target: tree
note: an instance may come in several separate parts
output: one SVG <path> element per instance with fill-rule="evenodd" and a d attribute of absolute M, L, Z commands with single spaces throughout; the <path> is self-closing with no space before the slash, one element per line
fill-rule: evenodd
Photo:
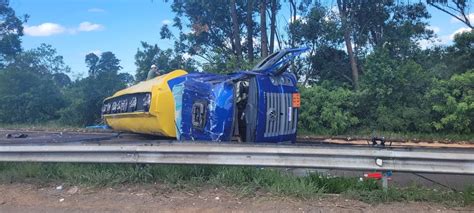
<path fill-rule="evenodd" d="M 398 60 L 391 57 L 388 50 L 384 49 L 378 49 L 368 56 L 364 65 L 365 74 L 361 80 L 360 94 L 359 98 L 360 104 L 358 116 L 364 118 L 363 123 L 368 126 L 377 130 L 392 131 L 428 132 L 431 131 L 431 119 L 429 103 L 424 97 L 431 87 L 431 75 L 419 64 L 410 59 L 403 61 Z"/>
<path fill-rule="evenodd" d="M 356 57 L 353 50 L 352 43 L 351 35 L 352 31 L 349 14 L 351 10 L 353 5 L 351 4 L 350 0 L 337 0 L 338 9 L 339 9 L 340 18 L 342 23 L 342 27 L 344 34 L 343 34 L 347 52 L 349 56 L 352 73 L 352 80 L 354 88 L 355 89 L 357 90 L 359 86 L 359 73 L 357 64 Z"/>
<path fill-rule="evenodd" d="M 431 38 L 433 32 L 427 28 L 428 24 L 426 21 L 430 16 L 425 7 L 422 3 L 403 3 L 395 4 L 395 1 L 391 0 L 376 1 L 376 0 L 361 1 L 347 0 L 337 0 L 339 14 L 346 50 L 349 56 L 352 74 L 352 81 L 355 89 L 358 87 L 358 81 L 361 69 L 358 64 L 358 60 L 377 48 L 383 48 L 389 51 L 390 55 L 403 60 L 414 56 L 419 48 L 417 44 L 419 40 Z"/>
<path fill-rule="evenodd" d="M 275 0 L 271 0 L 270 19 L 270 40 L 269 49 L 270 53 L 273 53 L 274 49 L 275 38 L 276 34 L 276 26 L 277 28 L 276 18 L 279 6 L 279 1 Z"/>
<path fill-rule="evenodd" d="M 0 72 L 0 99 L 2 100 L 0 103 L 0 123 L 32 123 L 45 122 L 59 118 L 58 111 L 65 106 L 64 99 L 59 89 L 53 80 L 36 72 L 28 67 L 23 67 L 22 69 L 18 69 L 15 67 L 10 67 Z"/>
<path fill-rule="evenodd" d="M 295 23 L 297 19 L 297 4 L 296 0 L 289 0 L 290 10 L 290 23 Z M 290 42 L 290 47 L 294 48 L 295 46 L 295 42 L 293 36 L 292 38 L 292 34 L 290 34 L 290 39 L 289 44 Z"/>
<path fill-rule="evenodd" d="M 97 65 L 100 59 L 97 55 L 93 53 L 88 53 L 85 58 L 85 62 L 87 66 L 89 69 L 88 74 L 89 72 L 89 76 L 95 76 L 98 72 L 98 70 Z"/>
<path fill-rule="evenodd" d="M 339 23 L 332 13 L 323 6 L 317 3 L 305 6 L 310 8 L 300 15 L 303 17 L 289 24 L 289 33 L 295 45 L 300 46 L 306 46 L 311 48 L 304 63 L 306 66 L 301 67 L 301 72 L 295 74 L 302 79 L 304 85 L 320 82 L 327 80 L 334 80 L 338 79 L 342 82 L 333 82 L 334 83 L 348 82 L 352 84 L 349 62 L 347 55 L 344 51 L 336 49 L 343 43 L 341 28 Z M 293 70 L 298 70 L 299 67 L 294 66 Z"/>
<path fill-rule="evenodd" d="M 133 81 L 133 77 L 131 75 L 117 72 L 121 69 L 120 60 L 116 58 L 114 53 L 110 52 L 105 52 L 99 57 L 92 53 L 87 55 L 85 58 L 86 63 L 89 68 L 89 76 L 85 78 L 76 80 L 64 91 L 68 106 L 60 111 L 62 123 L 73 125 L 89 125 L 99 123 L 101 122 L 101 109 L 103 101 L 105 98 L 112 95 L 119 90 L 124 88 Z"/>
<path fill-rule="evenodd" d="M 89 76 L 96 77 L 103 73 L 110 73 L 117 74 L 120 69 L 122 69 L 123 68 L 119 65 L 120 61 L 120 60 L 116 58 L 115 54 L 109 51 L 105 52 L 103 52 L 100 57 L 100 58 L 96 55 L 94 53 L 90 53 L 86 55 L 85 60 L 86 64 L 89 68 Z"/>
<path fill-rule="evenodd" d="M 174 52 L 172 49 L 161 50 L 157 45 L 152 45 L 145 42 L 141 42 L 141 47 L 144 49 L 138 49 L 135 55 L 135 63 L 137 67 L 136 76 L 136 81 L 141 81 L 146 79 L 147 74 L 150 69 L 151 65 L 155 64 L 158 68 L 166 73 L 178 69 L 183 69 L 188 71 L 192 71 L 196 70 L 195 63 L 193 59 L 189 58 L 185 58 L 182 54 Z"/>
<path fill-rule="evenodd" d="M 186 18 L 189 24 L 186 26 L 193 30 L 191 32 L 186 34 L 184 42 L 187 42 L 187 52 L 192 55 L 197 55 L 206 60 L 210 59 L 210 54 L 217 52 L 225 54 L 227 59 L 228 60 L 237 54 L 235 42 L 231 42 L 233 39 L 228 38 L 234 38 L 233 33 L 232 17 L 228 15 L 231 8 L 231 5 L 229 1 L 220 2 L 219 5 L 211 1 L 200 1 L 196 0 L 190 1 L 181 1 L 175 0 L 172 4 L 172 10 L 176 13 L 175 22 L 176 26 L 181 27 L 182 21 L 181 19 Z M 243 20 L 244 18 L 243 1 L 236 1 L 236 20 Z M 242 22 L 238 21 L 240 30 Z"/>
<path fill-rule="evenodd" d="M 417 52 L 413 57 L 416 62 L 422 64 L 425 69 L 427 70 L 437 79 L 449 80 L 454 74 L 461 74 L 473 69 L 474 69 L 474 61 L 470 59 L 474 57 L 474 36 L 474 31 L 458 33 L 454 35 L 453 45 L 449 46 L 436 46 Z"/>
<path fill-rule="evenodd" d="M 50 45 L 42 43 L 39 47 L 22 52 L 13 57 L 11 62 L 7 66 L 7 67 L 20 70 L 26 68 L 30 69 L 33 72 L 50 77 L 50 75 L 58 73 L 70 73 L 70 67 L 65 64 L 63 60 L 63 56 L 59 55 L 56 50 Z"/>
<path fill-rule="evenodd" d="M 56 73 L 52 75 L 52 79 L 59 88 L 64 88 L 70 85 L 71 84 L 71 80 L 67 74 L 63 73 Z"/>
<path fill-rule="evenodd" d="M 307 59 L 311 60 L 310 61 L 311 67 L 311 71 L 309 72 L 305 83 L 313 84 L 315 83 L 324 81 L 331 82 L 332 85 L 343 86 L 348 85 L 352 85 L 351 72 L 348 55 L 342 50 L 327 46 L 323 46 L 318 49 L 317 53 Z"/>
<path fill-rule="evenodd" d="M 28 17 L 27 15 L 21 17 L 17 17 L 14 10 L 9 6 L 9 0 L 4 0 L 0 2 L 0 67 L 5 65 L 6 61 L 10 59 L 17 54 L 22 51 L 21 45 L 21 41 L 20 37 L 23 36 L 23 24 L 27 21 Z"/>
<path fill-rule="evenodd" d="M 235 48 L 235 53 L 237 57 L 237 65 L 239 69 L 242 58 L 242 50 L 240 36 L 240 24 L 238 18 L 236 4 L 236 0 L 231 0 L 230 3 L 230 11 L 232 23 L 232 38 L 233 45 Z"/>
<path fill-rule="evenodd" d="M 469 10 L 470 6 L 470 0 L 427 0 L 427 4 L 449 15 L 465 24 L 472 29 L 474 29 L 474 25 L 470 22 Z"/>
<path fill-rule="evenodd" d="M 432 35 L 432 31 L 427 28 L 428 25 L 427 20 L 431 17 L 423 3 L 403 3 L 403 1 L 396 4 L 394 0 L 368 0 L 366 1 L 353 1 L 349 2 L 350 8 L 348 15 L 348 21 L 352 30 L 351 35 L 354 45 L 354 52 L 357 57 L 362 57 L 375 48 L 385 48 L 390 50 L 392 56 L 396 57 L 400 56 L 404 57 L 418 47 L 416 42 L 423 39 L 429 39 Z"/>
<path fill-rule="evenodd" d="M 259 13 L 260 11 L 260 24 L 261 44 L 261 54 L 262 58 L 266 58 L 264 57 L 268 56 L 268 39 L 267 35 L 266 16 L 266 8 L 267 4 L 266 0 L 261 0 L 260 2 L 259 9 L 260 7 Z"/>
<path fill-rule="evenodd" d="M 118 64 L 120 64 L 120 60 L 116 58 L 115 54 L 109 51 L 102 53 L 99 61 L 97 65 L 97 68 L 99 72 L 108 72 L 119 73 L 117 72 L 123 68 Z"/>
<path fill-rule="evenodd" d="M 254 4 L 254 0 L 247 0 L 246 19 L 245 23 L 247 31 L 247 52 L 249 63 L 253 64 L 254 56 L 253 40 L 254 32 L 254 27 L 255 25 L 253 20 Z"/>
<path fill-rule="evenodd" d="M 449 66 L 449 70 L 453 73 L 458 73 L 458 74 L 466 72 L 468 70 L 474 69 L 474 59 L 473 61 L 474 55 L 474 29 L 469 32 L 465 32 L 454 35 L 454 44 L 446 49 L 447 51 L 446 57 L 443 58 Z"/>
<path fill-rule="evenodd" d="M 431 17 L 423 3 L 415 3 L 413 4 L 401 4 L 390 7 L 388 9 L 390 13 L 390 17 L 385 21 L 382 29 L 381 30 L 380 42 L 372 46 L 383 47 L 389 50 L 392 57 L 398 58 L 402 60 L 408 58 L 413 58 L 419 50 L 418 42 L 421 40 L 426 40 L 432 38 L 434 32 L 428 28 L 428 19 Z"/>
<path fill-rule="evenodd" d="M 70 79 L 65 73 L 69 72 L 70 68 L 64 64 L 62 56 L 58 55 L 55 49 L 49 45 L 43 44 L 40 47 L 16 54 L 12 60 L 0 73 L 0 98 L 2 101 L 0 104 L 0 122 L 5 123 L 31 123 L 44 122 L 60 118 L 59 117 L 58 111 L 65 106 L 64 98 L 59 89 L 65 86 Z"/>

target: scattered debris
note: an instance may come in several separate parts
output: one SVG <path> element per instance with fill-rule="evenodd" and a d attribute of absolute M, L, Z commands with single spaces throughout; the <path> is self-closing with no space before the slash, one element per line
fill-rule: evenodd
<path fill-rule="evenodd" d="M 77 186 L 74 186 L 70 188 L 67 192 L 67 194 L 68 194 L 72 195 L 77 193 L 79 189 Z"/>
<path fill-rule="evenodd" d="M 7 135 L 6 133 L 6 138 L 25 138 L 29 136 L 27 134 L 19 133 L 12 133 L 14 134 L 9 133 Z"/>
<path fill-rule="evenodd" d="M 371 145 L 375 147 L 385 147 L 386 143 L 386 141 L 385 137 L 381 136 L 383 137 L 373 137 L 371 140 Z M 392 145 L 392 141 L 390 141 L 389 144 L 390 147 Z"/>

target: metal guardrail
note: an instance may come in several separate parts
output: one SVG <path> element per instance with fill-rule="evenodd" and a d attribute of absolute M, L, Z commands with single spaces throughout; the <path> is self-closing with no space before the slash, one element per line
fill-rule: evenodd
<path fill-rule="evenodd" d="M 146 163 L 169 164 L 198 164 L 221 165 L 244 165 L 282 167 L 322 168 L 356 170 L 415 172 L 454 174 L 474 174 L 474 150 L 426 149 L 385 149 L 369 147 L 346 147 L 336 146 L 332 147 L 316 146 L 292 146 L 244 144 L 240 145 L 230 144 L 212 144 L 166 143 L 151 146 L 135 145 L 50 145 L 39 146 L 35 145 L 7 146 L 0 146 L 0 161 L 9 162 L 77 162 L 100 163 Z"/>

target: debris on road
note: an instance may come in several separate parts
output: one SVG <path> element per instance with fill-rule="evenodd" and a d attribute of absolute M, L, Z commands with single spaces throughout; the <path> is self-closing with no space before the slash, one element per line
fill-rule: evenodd
<path fill-rule="evenodd" d="M 15 133 L 11 134 L 13 133 L 9 133 L 4 137 L 9 138 L 25 138 L 29 136 L 27 134 L 19 133 Z"/>

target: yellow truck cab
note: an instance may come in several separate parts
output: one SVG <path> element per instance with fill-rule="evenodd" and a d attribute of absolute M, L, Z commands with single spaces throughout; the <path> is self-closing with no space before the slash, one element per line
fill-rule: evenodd
<path fill-rule="evenodd" d="M 177 77 L 188 74 L 183 70 L 175 70 L 171 72 L 146 81 L 141 82 L 137 84 L 117 92 L 112 96 L 105 99 L 102 109 L 102 114 L 106 124 L 115 130 L 132 132 L 170 137 L 176 137 L 175 114 L 175 107 L 173 95 L 168 85 L 168 81 Z"/>

